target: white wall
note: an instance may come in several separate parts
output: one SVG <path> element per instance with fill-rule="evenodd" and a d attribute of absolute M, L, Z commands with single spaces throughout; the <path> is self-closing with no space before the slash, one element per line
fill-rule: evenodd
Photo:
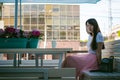
<path fill-rule="evenodd" d="M 4 21 L 0 21 L 0 29 L 4 29 Z"/>
<path fill-rule="evenodd" d="M 4 21 L 0 21 L 0 29 L 4 29 Z M 0 60 L 4 59 L 3 58 L 3 54 L 0 54 Z"/>

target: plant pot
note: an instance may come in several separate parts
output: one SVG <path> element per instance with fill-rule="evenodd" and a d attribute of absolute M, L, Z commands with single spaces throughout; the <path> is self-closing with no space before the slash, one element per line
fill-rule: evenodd
<path fill-rule="evenodd" d="M 27 40 L 27 38 L 0 38 L 0 48 L 26 48 Z"/>
<path fill-rule="evenodd" d="M 56 48 L 56 40 L 52 40 L 52 48 Z"/>
<path fill-rule="evenodd" d="M 30 38 L 29 40 L 28 38 L 27 47 L 28 48 L 37 48 L 39 40 L 39 39 Z"/>

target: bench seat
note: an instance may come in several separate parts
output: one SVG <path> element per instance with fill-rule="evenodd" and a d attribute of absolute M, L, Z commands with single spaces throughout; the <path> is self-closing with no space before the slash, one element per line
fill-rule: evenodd
<path fill-rule="evenodd" d="M 113 66 L 114 70 L 113 68 L 114 71 L 112 73 L 104 72 L 94 72 L 84 71 L 84 76 L 85 76 L 83 80 L 120 80 L 120 40 L 115 40 L 113 41 L 105 42 L 105 48 L 106 49 L 102 50 L 102 58 L 108 58 L 110 56 L 114 56 L 114 62 Z"/>
<path fill-rule="evenodd" d="M 118 72 L 106 73 L 108 72 L 94 72 L 84 71 L 84 76 L 86 77 L 82 80 L 120 80 L 120 73 Z"/>
<path fill-rule="evenodd" d="M 76 74 L 75 68 L 0 68 L 0 80 L 75 80 L 75 72 Z"/>
<path fill-rule="evenodd" d="M 114 71 L 110 73 L 108 72 L 94 72 L 84 71 L 84 76 L 85 76 L 83 80 L 120 80 L 120 58 L 118 57 L 116 57 L 114 63 L 115 61 L 114 67 Z"/>

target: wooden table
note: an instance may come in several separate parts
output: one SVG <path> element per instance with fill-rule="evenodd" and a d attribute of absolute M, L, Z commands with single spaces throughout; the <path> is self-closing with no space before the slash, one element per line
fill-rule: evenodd
<path fill-rule="evenodd" d="M 17 61 L 16 57 L 16 53 L 17 54 L 29 53 L 27 54 L 31 53 L 36 55 L 35 60 L 35 66 L 38 67 L 39 66 L 39 62 L 38 57 L 39 55 L 52 54 L 60 54 L 59 62 L 58 66 L 61 67 L 63 56 L 65 54 L 68 52 L 72 51 L 72 48 L 38 48 L 32 49 L 26 48 L 28 49 L 25 48 L 23 49 L 0 49 L 0 54 L 6 53 L 9 54 L 14 53 L 14 59 L 13 66 L 15 67 L 19 67 L 19 59 L 20 61 L 19 57 Z M 43 67 L 43 60 L 41 57 L 41 67 Z M 18 61 L 18 65 L 17 63 Z"/>

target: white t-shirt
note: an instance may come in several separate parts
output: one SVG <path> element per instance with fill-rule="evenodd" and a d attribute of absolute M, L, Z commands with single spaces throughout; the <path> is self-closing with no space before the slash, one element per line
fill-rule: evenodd
<path fill-rule="evenodd" d="M 92 50 L 91 47 L 92 38 L 94 38 L 90 35 L 89 34 L 87 45 L 88 49 L 88 53 L 91 53 L 96 54 L 96 50 Z M 104 39 L 102 34 L 100 33 L 102 32 L 98 32 L 96 37 L 96 41 L 97 43 L 100 42 L 104 42 Z"/>

